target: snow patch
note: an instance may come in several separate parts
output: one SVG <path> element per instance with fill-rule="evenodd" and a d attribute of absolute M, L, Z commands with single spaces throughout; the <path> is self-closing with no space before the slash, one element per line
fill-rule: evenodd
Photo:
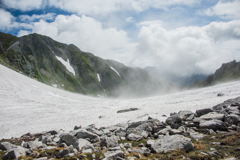
<path fill-rule="evenodd" d="M 7 51 L 11 49 L 15 46 L 21 44 L 19 43 L 21 42 L 17 41 L 15 43 L 10 46 L 7 50 Z"/>
<path fill-rule="evenodd" d="M 100 76 L 97 72 L 97 77 L 99 82 L 101 82 Z"/>
<path fill-rule="evenodd" d="M 119 75 L 120 78 L 121 76 L 120 75 L 114 68 L 110 66 L 111 69 Z"/>
<path fill-rule="evenodd" d="M 75 76 L 75 72 L 73 68 L 70 64 L 68 59 L 67 58 L 67 62 L 60 57 L 59 57 L 55 55 L 58 60 L 67 68 L 69 72 L 73 73 L 74 77 Z M 54 52 L 53 51 L 53 53 L 54 53 Z"/>
<path fill-rule="evenodd" d="M 57 84 L 52 84 L 53 87 L 57 88 Z"/>
<path fill-rule="evenodd" d="M 163 121 L 167 118 L 162 116 L 163 114 L 168 115 L 173 112 L 177 112 L 181 110 L 190 110 L 194 112 L 198 109 L 210 108 L 228 99 L 240 96 L 240 80 L 234 82 L 226 83 L 214 86 L 184 91 L 166 95 L 157 95 L 152 97 L 133 99 L 113 99 L 90 97 L 69 92 L 43 84 L 39 82 L 0 65 L 0 87 L 1 91 L 0 98 L 0 139 L 5 138 L 18 137 L 29 132 L 32 133 L 40 133 L 44 131 L 64 129 L 66 132 L 72 130 L 75 125 L 88 126 L 86 125 L 95 124 L 97 128 L 112 125 L 119 123 L 125 123 L 135 121 L 147 120 L 147 116 Z M 140 108 L 133 113 L 129 112 L 118 114 L 117 111 L 127 108 Z M 219 93 L 224 93 L 225 95 L 221 97 L 216 96 Z M 99 115 L 106 118 L 99 119 Z"/>

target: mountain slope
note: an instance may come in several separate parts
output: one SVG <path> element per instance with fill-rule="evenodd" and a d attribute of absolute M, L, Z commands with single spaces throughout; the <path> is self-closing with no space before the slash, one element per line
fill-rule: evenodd
<path fill-rule="evenodd" d="M 240 95 L 239 89 L 240 85 L 239 81 L 204 88 L 196 89 L 170 94 L 145 98 L 131 99 L 116 99 L 91 97 L 64 91 L 41 83 L 0 65 L 0 126 L 1 130 L 0 134 L 0 138 L 9 138 L 22 135 L 29 132 L 32 133 L 39 133 L 43 131 L 48 131 L 53 129 L 60 130 L 58 129 L 70 130 L 76 125 L 82 125 L 83 127 L 94 123 L 97 127 L 113 125 L 119 123 L 126 122 L 130 120 L 133 121 L 145 120 L 149 117 L 156 118 L 162 121 L 166 119 L 161 115 L 169 115 L 170 113 L 182 110 L 189 110 L 193 111 L 204 108 L 209 108 L 217 104 L 222 103 L 225 99 L 234 98 Z M 139 109 L 133 112 L 117 113 L 119 110 L 128 109 L 131 108 L 137 108 Z M 216 96 L 220 92 L 226 94 L 221 97 Z"/>
<path fill-rule="evenodd" d="M 2 37 L 0 41 L 3 46 L 1 52 L 1 58 L 3 62 L 20 71 L 26 75 L 37 80 L 52 86 L 74 92 L 86 94 L 106 96 L 123 96 L 121 95 L 130 96 L 145 96 L 150 94 L 169 91 L 174 85 L 170 83 L 163 81 L 158 78 L 150 76 L 147 72 L 141 69 L 128 67 L 118 62 L 110 60 L 105 60 L 88 53 L 82 51 L 72 44 L 68 45 L 55 41 L 48 37 L 36 34 L 25 36 L 19 38 L 1 33 Z M 10 36 L 8 39 L 4 38 Z"/>
<path fill-rule="evenodd" d="M 240 62 L 236 62 L 236 60 L 233 61 L 230 61 L 232 62 L 222 64 L 222 66 L 218 69 L 215 72 L 215 73 L 207 77 L 207 79 L 201 82 L 196 82 L 191 86 L 197 87 L 195 86 L 202 87 L 213 85 L 220 83 L 226 82 L 234 80 L 240 79 Z"/>

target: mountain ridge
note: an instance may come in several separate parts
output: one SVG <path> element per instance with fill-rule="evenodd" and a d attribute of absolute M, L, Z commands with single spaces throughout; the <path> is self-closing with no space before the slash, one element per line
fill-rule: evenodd
<path fill-rule="evenodd" d="M 204 87 L 219 84 L 217 83 L 222 83 L 239 79 L 240 77 L 240 62 L 236 62 L 236 60 L 234 60 L 232 61 L 227 63 L 223 63 L 221 67 L 216 70 L 214 74 L 208 76 L 205 81 L 200 82 L 196 81 L 189 87 Z"/>
<path fill-rule="evenodd" d="M 69 45 L 57 42 L 49 37 L 40 35 L 36 33 L 21 37 L 16 37 L 5 33 L 1 33 L 0 43 L 2 47 L 0 51 L 1 63 L 9 66 L 13 69 L 20 71 L 24 74 L 39 81 L 52 86 L 74 92 L 98 96 L 109 96 L 113 97 L 124 96 L 128 97 L 141 96 L 145 96 L 150 94 L 166 92 L 172 88 L 173 84 L 151 76 L 145 71 L 139 68 L 130 68 L 121 63 L 111 60 L 105 60 L 90 53 L 81 51 L 79 48 L 72 44 Z"/>

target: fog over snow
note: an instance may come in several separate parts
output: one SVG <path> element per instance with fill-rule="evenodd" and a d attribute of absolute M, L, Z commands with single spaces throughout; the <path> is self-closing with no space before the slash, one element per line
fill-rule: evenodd
<path fill-rule="evenodd" d="M 145 120 L 150 116 L 160 120 L 164 120 L 163 114 L 169 115 L 172 112 L 176 112 L 182 110 L 188 110 L 195 111 L 196 109 L 212 107 L 230 98 L 234 98 L 240 96 L 240 81 L 233 82 L 205 88 L 185 91 L 171 94 L 139 99 L 117 99 L 97 98 L 85 96 L 68 92 L 43 84 L 39 82 L 0 65 L 0 131 L 0 138 L 6 138 L 17 137 L 27 133 L 35 133 L 44 131 L 64 129 L 64 130 L 68 131 L 73 129 L 75 125 L 88 126 L 86 125 L 94 124 L 98 127 L 112 125 L 123 122 Z M 117 110 L 128 109 L 131 108 L 140 108 L 136 111 L 123 113 L 117 113 Z M 220 98 L 216 95 L 220 92 L 226 94 Z M 100 120 L 99 116 L 103 117 Z"/>
<path fill-rule="evenodd" d="M 36 33 L 48 36 L 58 41 L 69 44 L 74 44 L 84 51 L 92 53 L 104 59 L 112 59 L 123 63 L 132 67 L 143 67 L 152 66 L 160 68 L 164 72 L 168 72 L 180 75 L 203 74 L 208 74 L 212 73 L 224 63 L 234 60 L 240 61 L 240 0 L 212 0 L 210 1 L 200 0 L 110 0 L 42 0 L 34 1 L 30 0 L 2 0 L 0 4 L 0 31 L 6 32 L 19 36 Z"/>

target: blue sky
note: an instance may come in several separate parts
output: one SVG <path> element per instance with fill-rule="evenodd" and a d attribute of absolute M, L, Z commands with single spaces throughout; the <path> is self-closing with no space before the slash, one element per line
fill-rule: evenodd
<path fill-rule="evenodd" d="M 187 75 L 195 73 L 210 74 L 220 67 L 222 63 L 228 62 L 234 60 L 240 61 L 240 0 L 213 0 L 209 1 L 199 0 L 107 0 L 39 0 L 35 1 L 31 0 L 2 0 L 0 3 L 0 31 L 18 36 L 36 33 L 48 36 L 60 42 L 70 44 L 74 44 L 84 51 L 90 52 L 105 59 L 113 59 L 133 67 L 141 67 L 154 66 L 159 68 L 163 72 L 168 72 L 183 75 Z"/>

